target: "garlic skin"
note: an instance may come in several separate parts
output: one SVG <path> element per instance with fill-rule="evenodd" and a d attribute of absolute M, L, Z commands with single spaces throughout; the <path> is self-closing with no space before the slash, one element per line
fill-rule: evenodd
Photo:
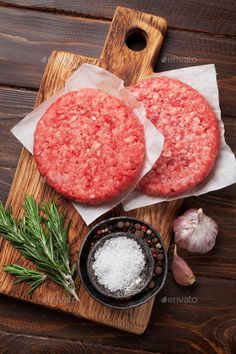
<path fill-rule="evenodd" d="M 175 235 L 175 241 L 178 246 L 191 252 L 205 253 L 211 250 L 214 246 L 216 241 L 216 237 L 218 232 L 218 227 L 216 223 L 213 219 L 209 217 L 204 214 L 202 208 L 198 209 L 190 209 L 181 216 L 175 219 L 173 226 L 173 228 Z"/>
<path fill-rule="evenodd" d="M 184 259 L 180 257 L 177 253 L 177 246 L 175 245 L 174 251 L 174 255 L 172 263 L 172 274 L 176 282 L 180 285 L 184 286 L 188 286 L 193 284 L 197 281 L 192 271 Z"/>

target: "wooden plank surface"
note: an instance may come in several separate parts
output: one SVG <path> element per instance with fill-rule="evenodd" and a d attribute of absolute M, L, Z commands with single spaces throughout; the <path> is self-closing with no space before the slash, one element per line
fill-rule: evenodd
<path fill-rule="evenodd" d="M 63 50 L 91 57 L 99 57 L 109 29 L 110 22 L 106 21 L 84 19 L 65 15 L 21 9 L 1 8 L 0 15 L 0 62 L 1 84 L 38 89 L 47 61 L 52 50 Z M 236 105 L 232 90 L 236 84 L 235 72 L 236 62 L 236 38 L 230 38 L 180 30 L 169 29 L 159 58 L 153 71 L 164 71 L 174 68 L 211 63 L 215 63 L 222 92 L 228 100 L 230 105 L 226 101 L 225 108 L 229 107 L 227 115 L 231 115 L 235 108 L 231 109 L 232 105 Z"/>
<path fill-rule="evenodd" d="M 0 295 L 0 352 L 13 354 L 18 353 L 73 352 L 100 353 L 159 353 L 236 353 L 235 320 L 236 316 L 235 277 L 235 257 L 236 251 L 235 234 L 236 187 L 232 186 L 197 198 L 190 198 L 185 201 L 183 209 L 194 206 L 198 207 L 203 206 L 209 214 L 215 217 L 220 224 L 220 233 L 216 247 L 210 255 L 186 255 L 188 261 L 193 268 L 198 280 L 198 301 L 194 307 L 187 304 L 163 304 L 157 299 L 148 329 L 143 335 L 138 337 L 90 322 L 14 300 Z M 180 29 L 184 29 L 187 23 L 198 31 L 202 25 L 213 34 L 209 36 L 196 32 L 184 34 L 189 31 L 168 30 L 168 50 L 164 47 L 159 59 L 166 56 L 172 60 L 158 63 L 165 70 L 170 70 L 178 67 L 196 65 L 191 62 L 185 64 L 182 59 L 196 57 L 202 63 L 216 62 L 220 89 L 220 103 L 224 116 L 227 141 L 236 153 L 236 119 L 235 100 L 236 94 L 235 71 L 235 37 L 213 35 L 217 33 L 234 34 L 236 28 L 227 9 L 234 11 L 235 1 L 201 1 L 195 0 L 183 1 L 180 7 L 167 0 L 133 1 L 134 7 L 139 8 L 145 4 L 155 15 L 164 14 L 169 6 L 168 20 L 171 26 L 178 27 L 172 22 L 177 20 Z M 93 2 L 71 1 L 60 1 L 61 8 L 74 4 L 76 11 L 69 18 L 64 11 L 54 11 L 54 7 L 59 8 L 58 1 L 37 1 L 37 5 L 44 11 L 31 12 L 30 18 L 36 18 L 39 24 L 41 18 L 45 29 L 43 39 L 39 41 L 40 35 L 40 26 L 36 27 L 28 19 L 29 10 L 23 10 L 18 17 L 13 7 L 5 17 L 5 8 L 0 7 L 0 31 L 0 84 L 18 86 L 37 89 L 45 64 L 40 61 L 42 52 L 47 54 L 58 46 L 67 49 L 71 44 L 76 52 L 76 36 L 80 36 L 81 40 L 87 35 L 81 31 L 76 34 L 76 26 L 81 19 L 77 15 L 85 8 L 89 15 L 82 13 L 84 20 L 90 23 L 89 16 L 97 11 L 102 1 L 93 6 Z M 12 126 L 34 107 L 35 92 L 9 88 L 0 86 L 0 199 L 6 200 L 21 148 L 9 131 Z M 175 285 L 169 276 L 166 285 L 160 296 L 174 296 L 181 299 L 189 294 L 189 290 Z M 81 50 L 89 48 L 85 54 L 90 55 L 90 45 L 96 44 L 91 33 Z M 113 1 L 110 6 L 100 9 L 101 13 L 113 13 Z M 62 37 L 53 34 L 59 20 Z M 51 8 L 46 21 L 44 16 L 50 4 Z M 29 0 L 16 2 L 29 6 Z M 202 18 L 198 16 L 199 12 L 192 9 L 202 10 Z M 22 32 L 17 41 L 17 28 Z M 103 43 L 96 50 L 100 54 Z M 10 151 L 3 148 L 7 143 Z M 76 24 L 69 27 L 69 21 Z M 176 7 L 174 13 L 170 7 Z M 219 15 L 215 14 L 220 9 Z M 96 27 L 95 32 L 100 30 Z M 28 61 L 22 60 L 27 57 Z M 228 66 L 230 62 L 230 73 Z"/>
<path fill-rule="evenodd" d="M 142 336 L 136 336 L 80 319 L 54 311 L 43 309 L 4 297 L 0 303 L 0 333 L 1 337 L 0 346 L 0 352 L 10 347 L 12 354 L 17 347 L 17 353 L 44 353 L 50 349 L 52 353 L 100 353 L 103 349 L 105 353 L 125 353 L 129 354 L 164 353 L 218 354 L 235 353 L 236 346 L 235 335 L 236 320 L 235 316 L 236 308 L 236 283 L 229 280 L 221 279 L 219 284 L 219 280 L 206 276 L 198 276 L 198 284 L 193 288 L 187 289 L 176 285 L 169 274 L 167 280 L 167 284 L 156 301 L 148 329 Z M 205 272 L 211 267 L 209 263 Z"/>
<path fill-rule="evenodd" d="M 112 19 L 117 6 L 123 6 L 135 9 L 141 11 L 168 18 L 169 26 L 171 27 L 219 34 L 236 35 L 236 4 L 234 0 L 187 0 L 144 0 L 140 1 L 134 0 L 102 0 L 98 1 L 70 0 L 63 1 L 63 0 L 4 0 L 0 3 L 29 8 L 62 12 L 66 12 L 75 15 L 87 17 L 93 17 L 105 19 Z"/>
<path fill-rule="evenodd" d="M 0 38 L 1 42 L 0 51 L 0 60 L 1 82 L 10 85 L 38 89 L 40 84 L 44 69 L 47 63 L 52 50 L 61 50 L 68 51 L 82 55 L 94 57 L 99 57 L 108 32 L 110 23 L 79 19 L 69 16 L 59 16 L 55 18 L 53 14 L 49 13 L 44 13 L 40 17 L 36 11 L 25 11 L 20 9 L 1 8 L 0 15 Z M 11 74 L 13 70 L 14 75 Z"/>

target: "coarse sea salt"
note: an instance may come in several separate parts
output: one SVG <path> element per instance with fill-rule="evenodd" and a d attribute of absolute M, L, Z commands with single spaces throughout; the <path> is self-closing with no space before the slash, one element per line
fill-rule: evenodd
<path fill-rule="evenodd" d="M 122 291 L 131 286 L 135 281 L 136 285 L 141 279 L 140 275 L 146 264 L 145 257 L 141 248 L 135 240 L 124 237 L 117 237 L 105 241 L 103 245 L 95 252 L 94 259 L 92 266 L 94 273 L 97 278 L 98 282 L 111 292 Z"/>

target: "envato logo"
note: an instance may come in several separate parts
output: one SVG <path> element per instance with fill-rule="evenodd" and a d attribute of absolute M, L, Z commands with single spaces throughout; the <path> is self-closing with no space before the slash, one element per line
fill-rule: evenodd
<path fill-rule="evenodd" d="M 40 61 L 42 61 L 40 62 L 44 64 L 48 62 L 48 57 L 44 56 L 43 56 Z"/>
<path fill-rule="evenodd" d="M 63 54 L 58 54 L 56 58 L 52 57 L 49 57 L 45 56 L 41 57 L 40 62 L 43 64 L 51 63 L 49 62 L 52 61 L 52 63 L 56 63 L 60 64 L 63 60 L 63 64 L 66 65 L 71 63 L 71 57 L 67 56 Z"/>
<path fill-rule="evenodd" d="M 51 298 L 43 297 L 41 300 L 43 304 L 50 305 L 55 305 L 53 306 L 60 304 L 73 304 L 77 302 L 78 301 L 74 298 L 69 296 L 67 298 L 66 296 L 64 297 L 56 296 Z"/>
<path fill-rule="evenodd" d="M 198 301 L 197 297 L 193 297 L 189 296 L 185 297 L 169 297 L 165 296 L 161 298 L 161 302 L 165 304 L 165 303 L 174 304 L 196 304 Z"/>
<path fill-rule="evenodd" d="M 198 61 L 199 60 L 195 57 L 170 57 L 164 56 L 161 58 L 161 62 L 164 63 L 171 63 L 169 64 L 176 63 L 182 63 L 186 64 L 197 63 Z"/>

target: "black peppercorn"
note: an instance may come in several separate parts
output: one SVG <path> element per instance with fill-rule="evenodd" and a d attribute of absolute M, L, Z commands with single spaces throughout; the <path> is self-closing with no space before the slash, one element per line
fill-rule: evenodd
<path fill-rule="evenodd" d="M 141 229 L 141 225 L 139 224 L 137 222 L 134 226 L 136 230 L 140 230 Z"/>
<path fill-rule="evenodd" d="M 119 221 L 117 224 L 117 228 L 120 229 L 124 228 L 124 222 L 123 221 Z"/>
<path fill-rule="evenodd" d="M 161 252 L 159 255 L 158 253 L 157 259 L 161 261 L 164 259 L 164 256 Z"/>
<path fill-rule="evenodd" d="M 163 270 L 162 267 L 158 266 L 155 267 L 155 272 L 157 275 L 161 275 Z"/>
<path fill-rule="evenodd" d="M 134 233 L 135 235 L 139 237 L 143 237 L 144 235 L 143 231 L 139 230 L 136 230 Z"/>
<path fill-rule="evenodd" d="M 152 280 L 149 284 L 149 286 L 148 284 L 149 289 L 153 289 L 154 288 L 156 284 L 154 280 Z"/>

